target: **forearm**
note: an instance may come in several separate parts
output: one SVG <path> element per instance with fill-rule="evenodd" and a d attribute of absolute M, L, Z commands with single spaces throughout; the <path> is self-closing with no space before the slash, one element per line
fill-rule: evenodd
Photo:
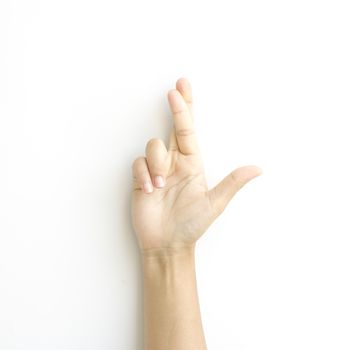
<path fill-rule="evenodd" d="M 144 293 L 144 332 L 145 350 L 205 350 L 206 346 L 203 332 L 198 299 L 196 280 L 194 247 L 190 248 L 174 249 L 166 251 L 147 253 L 143 253 Z"/>

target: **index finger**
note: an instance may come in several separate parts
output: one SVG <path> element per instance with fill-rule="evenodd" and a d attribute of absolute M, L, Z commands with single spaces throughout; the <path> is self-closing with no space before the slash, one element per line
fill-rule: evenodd
<path fill-rule="evenodd" d="M 168 94 L 168 99 L 171 111 L 172 111 L 175 131 L 177 141 L 180 152 L 186 155 L 189 155 L 198 153 L 198 144 L 195 135 L 193 119 L 190 111 L 186 102 L 180 92 L 176 89 L 171 89 Z"/>

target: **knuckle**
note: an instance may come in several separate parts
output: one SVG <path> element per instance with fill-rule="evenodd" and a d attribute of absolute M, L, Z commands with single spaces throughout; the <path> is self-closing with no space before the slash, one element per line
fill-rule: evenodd
<path fill-rule="evenodd" d="M 134 160 L 132 164 L 132 168 L 134 172 L 142 166 L 143 162 L 144 164 L 145 158 L 141 156 L 139 157 L 138 157 Z"/>
<path fill-rule="evenodd" d="M 235 187 L 236 192 L 237 191 L 241 188 L 242 184 L 241 186 L 241 181 L 239 181 L 239 178 L 238 178 L 236 173 L 235 172 L 231 172 L 230 176 L 234 187 Z"/>
<path fill-rule="evenodd" d="M 176 130 L 176 136 L 189 136 L 194 134 L 194 129 L 192 128 L 184 128 Z"/>
<path fill-rule="evenodd" d="M 210 213 L 213 219 L 215 219 L 224 211 L 225 207 L 223 202 L 218 200 L 219 197 L 217 192 L 217 188 L 215 187 L 209 192 L 208 193 L 208 198 L 210 210 Z"/>
<path fill-rule="evenodd" d="M 224 211 L 226 206 L 223 200 L 218 200 L 216 203 L 215 209 L 216 215 L 217 216 L 221 215 Z"/>
<path fill-rule="evenodd" d="M 138 160 L 140 157 L 138 157 L 134 159 L 132 163 L 132 168 L 135 168 L 136 164 L 137 164 Z"/>
<path fill-rule="evenodd" d="M 148 161 L 147 165 L 148 163 L 149 172 L 156 175 L 161 175 L 164 171 L 164 167 L 165 165 L 164 160 L 160 159 L 159 159 L 156 157 L 151 157 Z"/>
<path fill-rule="evenodd" d="M 141 183 L 145 182 L 146 181 L 150 180 L 150 176 L 148 172 L 145 171 L 141 173 L 139 177 Z"/>
<path fill-rule="evenodd" d="M 189 112 L 187 110 L 182 109 L 182 110 L 175 111 L 174 110 L 173 115 L 181 115 L 186 114 Z"/>
<path fill-rule="evenodd" d="M 150 175 L 148 171 L 147 170 L 139 169 L 140 170 L 136 171 L 133 177 L 135 180 L 136 181 L 142 183 L 150 179 Z"/>
<path fill-rule="evenodd" d="M 225 209 L 225 205 L 223 203 L 219 203 L 218 205 L 217 203 L 216 211 L 216 215 L 219 216 L 222 214 L 223 214 L 223 213 Z"/>
<path fill-rule="evenodd" d="M 132 166 L 132 173 L 133 181 L 136 183 L 142 183 L 150 180 L 150 174 L 148 170 L 147 163 L 147 159 L 144 157 L 140 156 L 135 159 Z"/>
<path fill-rule="evenodd" d="M 155 164 L 154 164 L 151 169 L 150 172 L 151 170 L 152 175 L 163 175 L 164 177 L 164 170 L 162 166 Z"/>

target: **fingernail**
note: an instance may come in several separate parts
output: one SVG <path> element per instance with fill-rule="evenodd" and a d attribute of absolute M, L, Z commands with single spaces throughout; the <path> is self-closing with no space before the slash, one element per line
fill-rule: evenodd
<path fill-rule="evenodd" d="M 147 182 L 144 182 L 143 186 L 145 194 L 146 193 L 151 193 L 153 191 L 153 187 L 150 181 L 146 181 Z"/>
<path fill-rule="evenodd" d="M 160 188 L 164 187 L 165 184 L 164 179 L 163 177 L 158 175 L 158 176 L 155 177 L 154 182 L 155 180 L 155 185 L 156 187 L 160 187 Z"/>

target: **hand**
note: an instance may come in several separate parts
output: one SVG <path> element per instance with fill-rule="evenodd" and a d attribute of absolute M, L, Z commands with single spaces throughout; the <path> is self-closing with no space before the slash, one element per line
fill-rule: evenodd
<path fill-rule="evenodd" d="M 235 193 L 249 181 L 263 172 L 256 166 L 246 166 L 238 168 L 225 177 L 222 181 L 213 188 L 208 190 L 204 169 L 194 130 L 193 112 L 192 89 L 188 80 L 182 77 L 176 81 L 176 88 L 168 91 L 168 100 L 173 117 L 174 126 L 170 134 L 168 150 L 162 140 L 155 138 L 148 141 L 145 152 L 147 157 L 138 157 L 133 163 L 132 221 L 134 230 L 138 239 L 139 246 L 142 252 L 161 252 L 178 248 L 193 247 L 198 239 L 210 225 L 223 211 Z"/>

